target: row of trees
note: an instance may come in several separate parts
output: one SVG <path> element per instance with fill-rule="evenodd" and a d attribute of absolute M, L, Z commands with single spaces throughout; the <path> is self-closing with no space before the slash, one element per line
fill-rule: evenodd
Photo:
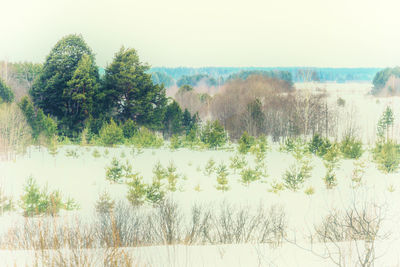
<path fill-rule="evenodd" d="M 183 120 L 183 114 L 191 120 L 193 116 L 184 112 L 172 101 L 167 100 L 164 85 L 154 84 L 151 74 L 148 74 L 149 66 L 141 62 L 135 49 L 122 47 L 115 55 L 113 61 L 106 67 L 104 76 L 100 76 L 93 52 L 80 35 L 68 35 L 57 42 L 47 57 L 42 69 L 34 83 L 30 92 L 35 109 L 35 116 L 30 115 L 30 118 L 40 116 L 40 109 L 46 115 L 52 116 L 57 121 L 59 133 L 71 137 L 76 137 L 85 127 L 89 126 L 91 131 L 97 133 L 103 124 L 111 119 L 123 123 L 128 120 L 133 120 L 138 126 L 145 126 L 154 130 L 161 130 L 169 134 L 181 131 L 171 126 L 170 122 L 182 117 L 182 121 L 175 126 L 180 129 Z M 22 106 L 26 106 L 26 99 Z"/>

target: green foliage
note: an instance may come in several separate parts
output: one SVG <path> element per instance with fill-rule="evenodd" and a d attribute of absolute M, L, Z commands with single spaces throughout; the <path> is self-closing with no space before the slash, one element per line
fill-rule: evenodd
<path fill-rule="evenodd" d="M 377 163 L 378 169 L 386 173 L 390 173 L 395 172 L 399 169 L 400 163 L 400 146 L 392 140 L 389 140 L 385 142 L 381 141 L 377 142 L 374 149 L 373 150 L 373 157 L 375 162 Z"/>
<path fill-rule="evenodd" d="M 154 180 L 153 180 L 152 184 L 147 186 L 146 187 L 146 200 L 153 204 L 157 204 L 163 201 L 165 197 L 165 193 L 166 194 L 160 181 Z"/>
<path fill-rule="evenodd" d="M 97 212 L 103 214 L 107 214 L 112 212 L 115 206 L 115 201 L 111 199 L 111 198 L 108 192 L 106 191 L 105 191 L 101 194 L 100 194 L 99 198 L 96 203 L 95 207 Z"/>
<path fill-rule="evenodd" d="M 182 133 L 184 129 L 182 122 L 183 122 L 183 113 L 178 103 L 174 100 L 166 107 L 165 115 L 163 123 L 164 125 L 164 130 L 163 130 L 165 135 L 169 136 Z"/>
<path fill-rule="evenodd" d="M 243 169 L 243 167 L 247 165 L 247 162 L 244 156 L 236 154 L 235 156 L 231 157 L 230 156 L 231 165 L 230 163 L 230 168 L 234 169 L 234 173 L 235 172 L 238 170 Z"/>
<path fill-rule="evenodd" d="M 207 162 L 205 167 L 204 172 L 205 175 L 210 176 L 215 170 L 215 164 L 216 164 L 214 160 L 212 159 L 214 158 L 210 158 Z"/>
<path fill-rule="evenodd" d="M 46 116 L 40 107 L 36 112 L 33 104 L 29 98 L 24 96 L 19 103 L 19 106 L 24 114 L 28 123 L 32 129 L 32 136 L 35 142 L 39 142 L 40 136 L 44 137 L 46 145 L 56 136 L 57 130 L 57 124 L 50 116 Z"/>
<path fill-rule="evenodd" d="M 346 102 L 345 101 L 343 98 L 339 97 L 337 100 L 337 105 L 340 107 L 344 107 Z"/>
<path fill-rule="evenodd" d="M 340 144 L 340 150 L 344 158 L 353 159 L 357 159 L 361 157 L 364 151 L 363 151 L 362 147 L 362 143 L 359 139 L 358 141 L 354 136 L 346 135 Z"/>
<path fill-rule="evenodd" d="M 222 191 L 229 191 L 228 180 L 227 178 L 229 174 L 227 167 L 222 161 L 216 169 L 217 179 L 217 184 L 216 189 Z"/>
<path fill-rule="evenodd" d="M 5 195 L 3 189 L 1 185 L 0 186 L 0 217 L 5 212 L 13 211 L 15 209 L 14 205 L 14 201 L 13 201 L 12 197 L 9 197 Z"/>
<path fill-rule="evenodd" d="M 79 158 L 79 153 L 78 155 L 77 150 L 71 149 L 67 149 L 66 152 L 65 156 L 66 155 L 68 157 L 75 158 Z"/>
<path fill-rule="evenodd" d="M 308 148 L 310 152 L 321 157 L 322 157 L 325 155 L 332 145 L 328 139 L 324 138 L 317 134 L 315 134 L 312 139 L 309 143 Z"/>
<path fill-rule="evenodd" d="M 378 122 L 377 129 L 377 134 L 379 138 L 383 139 L 384 138 L 385 130 L 386 132 L 386 140 L 390 139 L 389 138 L 389 128 L 392 127 L 393 127 L 394 119 L 393 113 L 392 109 L 388 106 L 387 106 L 380 119 Z"/>
<path fill-rule="evenodd" d="M 324 178 L 325 183 L 327 188 L 330 189 L 337 185 L 337 180 L 335 171 L 338 167 L 339 158 L 340 154 L 340 150 L 336 144 L 334 144 L 328 149 L 323 158 L 323 162 L 326 169 L 326 174 Z"/>
<path fill-rule="evenodd" d="M 104 124 L 100 131 L 99 138 L 100 136 L 100 142 L 104 145 L 108 146 L 112 146 L 116 144 L 120 144 L 124 142 L 124 137 L 123 130 L 111 119 L 110 123 L 108 123 Z"/>
<path fill-rule="evenodd" d="M 291 152 L 295 149 L 297 143 L 300 141 L 292 138 L 286 138 L 283 143 L 280 147 L 280 151 Z"/>
<path fill-rule="evenodd" d="M 272 192 L 276 194 L 279 193 L 279 192 L 284 190 L 285 186 L 283 183 L 278 183 L 277 181 L 273 181 L 271 184 L 271 188 L 267 190 L 270 192 Z"/>
<path fill-rule="evenodd" d="M 137 131 L 138 130 L 137 127 L 136 123 L 130 119 L 127 119 L 122 126 L 123 134 L 126 139 L 132 138 Z"/>
<path fill-rule="evenodd" d="M 68 107 L 62 123 L 69 126 L 67 127 L 74 132 L 79 132 L 83 130 L 85 121 L 88 119 L 89 115 L 93 113 L 94 107 L 94 98 L 99 86 L 98 79 L 97 69 L 94 65 L 93 58 L 87 54 L 83 54 L 71 78 L 67 83 L 68 88 L 64 90 L 64 98 L 67 99 Z"/>
<path fill-rule="evenodd" d="M 261 102 L 257 97 L 254 101 L 250 102 L 247 106 L 247 113 L 249 114 L 251 122 L 251 126 L 249 128 L 249 132 L 250 130 L 252 135 L 257 136 L 264 132 L 265 130 L 265 115 L 262 109 L 263 107 Z"/>
<path fill-rule="evenodd" d="M 201 135 L 200 137 L 202 142 L 206 144 L 209 148 L 216 148 L 221 147 L 225 145 L 227 141 L 227 135 L 222 125 L 217 120 L 213 122 L 208 121 L 201 131 Z"/>
<path fill-rule="evenodd" d="M 292 153 L 296 161 L 294 164 L 290 165 L 288 170 L 284 174 L 283 178 L 285 187 L 291 190 L 296 191 L 301 188 L 306 179 L 311 178 L 311 173 L 312 167 L 310 163 L 310 156 L 304 143 L 298 142 L 297 141 Z"/>
<path fill-rule="evenodd" d="M 87 119 L 94 108 L 93 106 L 99 102 L 92 99 L 98 94 L 97 85 L 99 81 L 98 67 L 95 64 L 94 56 L 91 50 L 80 35 L 68 35 L 59 40 L 52 49 L 47 57 L 40 74 L 35 81 L 30 92 L 34 102 L 37 107 L 42 109 L 44 113 L 55 117 L 59 123 L 59 128 L 63 134 L 70 136 L 76 136 L 82 129 L 84 120 Z"/>
<path fill-rule="evenodd" d="M 311 187 L 306 188 L 304 192 L 306 195 L 310 195 L 309 196 L 314 194 L 315 193 L 315 189 L 314 188 L 310 186 Z"/>
<path fill-rule="evenodd" d="M 116 53 L 112 62 L 105 70 L 104 83 L 104 96 L 103 101 L 105 110 L 110 110 L 112 109 L 117 111 L 117 118 L 124 120 L 131 118 L 139 125 L 146 126 L 153 129 L 157 129 L 161 127 L 167 102 L 165 95 L 165 88 L 161 85 L 153 84 L 152 77 L 148 72 L 149 66 L 140 62 L 139 57 L 135 49 L 121 47 L 121 49 Z"/>
<path fill-rule="evenodd" d="M 106 179 L 112 182 L 116 183 L 120 183 L 122 182 L 124 178 L 128 178 L 132 173 L 132 166 L 126 161 L 125 165 L 123 165 L 114 157 L 111 162 L 111 165 L 106 167 Z"/>
<path fill-rule="evenodd" d="M 48 192 L 46 188 L 40 189 L 35 180 L 31 176 L 27 181 L 24 187 L 24 193 L 21 197 L 20 207 L 24 210 L 24 216 L 32 216 L 45 214 L 47 215 L 56 216 L 61 209 L 69 210 L 78 208 L 78 207 L 72 198 L 68 199 L 68 201 L 64 202 L 61 195 L 59 191 Z"/>
<path fill-rule="evenodd" d="M 174 192 L 177 190 L 176 186 L 179 176 L 176 172 L 177 169 L 174 163 L 171 161 L 167 167 L 166 177 L 168 182 L 168 190 Z"/>
<path fill-rule="evenodd" d="M 128 189 L 127 198 L 130 203 L 134 206 L 139 206 L 145 203 L 147 191 L 146 193 L 146 186 L 143 182 L 143 178 L 138 174 L 134 174 L 130 175 L 128 178 L 128 183 L 127 181 Z"/>
<path fill-rule="evenodd" d="M 177 135 L 173 135 L 170 139 L 170 148 L 171 150 L 175 150 L 181 147 L 182 147 L 183 143 L 182 139 Z"/>
<path fill-rule="evenodd" d="M 240 171 L 241 179 L 242 180 L 240 180 L 243 184 L 247 186 L 252 182 L 259 180 L 261 178 L 259 173 L 258 170 L 247 167 L 247 168 L 242 169 L 241 173 Z"/>
<path fill-rule="evenodd" d="M 92 153 L 92 156 L 95 158 L 100 158 L 101 156 L 100 152 L 96 149 L 94 149 Z"/>
<path fill-rule="evenodd" d="M 255 142 L 255 138 L 251 136 L 245 131 L 242 135 L 240 139 L 239 140 L 239 144 L 238 149 L 239 153 L 246 154 L 254 144 Z"/>
<path fill-rule="evenodd" d="M 3 102 L 7 102 L 9 103 L 13 101 L 14 99 L 14 94 L 11 90 L 0 77 L 0 105 Z"/>
<path fill-rule="evenodd" d="M 358 187 L 362 184 L 362 180 L 366 171 L 366 165 L 365 161 L 364 161 L 359 160 L 354 162 L 354 170 L 353 168 L 351 179 L 353 183 L 353 187 Z"/>
<path fill-rule="evenodd" d="M 137 147 L 144 148 L 158 148 L 162 146 L 164 141 L 163 138 L 154 133 L 148 129 L 144 127 L 142 127 L 137 131 L 136 131 L 134 135 L 129 141 L 131 143 Z"/>

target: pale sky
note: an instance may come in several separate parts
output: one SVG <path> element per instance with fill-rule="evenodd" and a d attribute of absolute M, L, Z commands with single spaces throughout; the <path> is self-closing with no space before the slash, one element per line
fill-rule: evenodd
<path fill-rule="evenodd" d="M 351 67 L 383 67 L 400 65 L 400 0 L 394 0 L 254 0 L 204 0 L 198 1 L 182 0 L 21 0 L 0 0 L 0 60 L 42 62 L 56 42 L 62 37 L 71 33 L 81 33 L 96 55 L 97 62 L 101 67 L 111 62 L 114 54 L 122 45 L 135 48 L 138 52 L 141 60 L 155 66 L 190 66 L 194 67 L 207 66 L 263 66 L 267 67 L 282 66 Z"/>

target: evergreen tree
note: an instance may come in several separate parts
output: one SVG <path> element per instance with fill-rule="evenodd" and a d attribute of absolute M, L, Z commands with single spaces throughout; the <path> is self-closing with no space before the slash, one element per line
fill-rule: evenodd
<path fill-rule="evenodd" d="M 14 99 L 14 94 L 11 90 L 0 77 L 0 103 L 5 102 L 12 102 Z"/>
<path fill-rule="evenodd" d="M 179 105 L 176 101 L 172 101 L 166 108 L 164 120 L 164 134 L 166 134 L 169 136 L 182 133 L 183 129 L 183 123 L 184 115 Z"/>
<path fill-rule="evenodd" d="M 98 69 L 94 62 L 94 56 L 91 50 L 80 35 L 68 35 L 61 39 L 53 48 L 47 57 L 42 70 L 38 78 L 33 85 L 30 93 L 36 106 L 42 109 L 44 113 L 56 117 L 60 123 L 60 128 L 62 132 L 70 135 L 76 135 L 80 128 L 74 124 L 78 122 L 70 117 L 79 114 L 78 124 L 82 120 L 82 116 L 90 116 L 83 111 L 88 108 L 84 106 L 91 102 L 90 98 L 93 96 L 94 84 L 98 82 L 99 78 Z M 82 61 L 85 54 L 87 56 Z"/>
<path fill-rule="evenodd" d="M 94 71 L 98 71 L 96 69 L 92 68 L 93 64 L 91 57 L 85 53 L 79 62 L 77 67 L 72 77 L 68 82 L 68 90 L 64 90 L 64 96 L 69 102 L 66 120 L 65 124 L 69 124 L 69 128 L 76 132 L 79 132 L 83 130 L 85 121 L 93 111 L 93 98 L 98 88 L 98 82 L 96 74 Z"/>
<path fill-rule="evenodd" d="M 389 138 L 389 128 L 393 125 L 394 121 L 394 117 L 392 109 L 388 106 L 387 106 L 380 119 L 377 127 L 378 137 L 383 138 L 384 138 L 384 133 L 386 130 L 386 140 L 390 139 Z"/>
<path fill-rule="evenodd" d="M 148 74 L 149 66 L 140 62 L 139 58 L 135 49 L 125 49 L 123 46 L 115 55 L 113 62 L 106 68 L 104 84 L 104 101 L 105 109 L 112 109 L 117 118 L 123 121 L 131 119 L 140 125 L 144 125 L 150 128 L 156 129 L 161 128 L 166 104 L 165 89 L 162 85 L 153 85 L 151 74 Z"/>

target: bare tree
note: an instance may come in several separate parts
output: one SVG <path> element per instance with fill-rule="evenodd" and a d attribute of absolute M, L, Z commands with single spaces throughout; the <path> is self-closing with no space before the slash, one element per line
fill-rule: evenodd
<path fill-rule="evenodd" d="M 14 103 L 10 104 L 4 104 L 0 105 L 0 159 L 2 158 L 7 160 L 14 159 L 17 154 L 24 152 L 29 144 L 30 136 L 30 128 L 26 121 L 24 116 L 18 106 Z"/>

